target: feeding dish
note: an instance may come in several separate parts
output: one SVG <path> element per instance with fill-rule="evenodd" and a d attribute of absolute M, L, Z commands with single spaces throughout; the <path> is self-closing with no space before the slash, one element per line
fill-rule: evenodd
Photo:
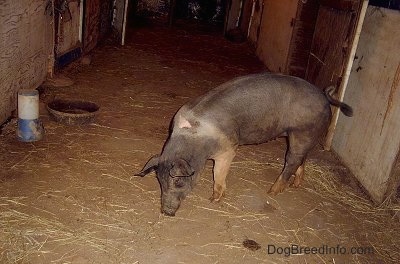
<path fill-rule="evenodd" d="M 75 100 L 56 99 L 52 101 L 47 104 L 47 108 L 52 118 L 56 121 L 64 124 L 71 125 L 81 125 L 88 124 L 94 121 L 96 114 L 99 109 L 98 105 L 92 102 Z"/>

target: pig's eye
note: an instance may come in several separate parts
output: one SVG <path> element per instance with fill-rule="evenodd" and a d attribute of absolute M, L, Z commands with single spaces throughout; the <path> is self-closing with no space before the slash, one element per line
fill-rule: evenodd
<path fill-rule="evenodd" d="M 180 178 L 176 178 L 178 179 L 174 179 L 174 185 L 175 187 L 180 188 L 184 186 L 184 181 Z"/>

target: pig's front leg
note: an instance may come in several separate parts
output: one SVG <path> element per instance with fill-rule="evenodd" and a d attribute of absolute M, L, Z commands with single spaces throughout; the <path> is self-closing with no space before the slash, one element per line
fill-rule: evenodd
<path fill-rule="evenodd" d="M 210 199 L 211 202 L 216 202 L 220 201 L 221 197 L 223 196 L 226 189 L 226 177 L 228 173 L 231 163 L 234 158 L 236 153 L 236 149 L 231 149 L 229 150 L 224 152 L 214 157 L 214 188 L 212 197 Z"/>

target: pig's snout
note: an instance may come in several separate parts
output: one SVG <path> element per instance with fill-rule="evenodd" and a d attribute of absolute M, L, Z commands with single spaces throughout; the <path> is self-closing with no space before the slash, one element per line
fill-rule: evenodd
<path fill-rule="evenodd" d="M 176 211 L 179 209 L 183 196 L 178 194 L 167 194 L 162 196 L 162 201 L 161 212 L 166 215 L 171 216 L 175 216 Z"/>
<path fill-rule="evenodd" d="M 162 213 L 168 216 L 175 216 L 175 214 L 177 210 L 172 209 L 168 208 L 162 208 Z"/>

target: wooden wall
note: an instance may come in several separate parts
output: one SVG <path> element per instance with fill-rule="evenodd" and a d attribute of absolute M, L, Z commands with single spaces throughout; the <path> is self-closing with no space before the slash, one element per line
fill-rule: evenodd
<path fill-rule="evenodd" d="M 314 32 L 317 18 L 320 4 L 320 0 L 309 0 L 307 1 L 299 1 L 297 11 L 296 17 L 294 21 L 292 37 L 289 50 L 287 65 L 285 72 L 290 75 L 305 78 L 308 63 L 310 54 L 311 47 L 313 40 Z"/>
<path fill-rule="evenodd" d="M 321 88 L 333 84 L 340 84 L 345 64 L 349 54 L 349 48 L 353 39 L 355 26 L 360 5 L 360 0 L 310 0 L 306 1 L 290 0 L 275 1 L 271 0 L 255 0 L 254 11 L 251 18 L 248 38 L 256 48 L 256 54 L 272 72 L 279 72 L 304 78 Z"/>
<path fill-rule="evenodd" d="M 251 15 L 252 10 L 253 2 L 252 0 L 243 0 L 241 17 L 240 18 L 239 25 L 241 32 L 243 32 L 246 37 L 248 33 L 248 32 Z"/>
<path fill-rule="evenodd" d="M 292 23 L 296 16 L 298 3 L 299 0 L 282 0 L 278 1 L 272 0 L 264 0 L 264 4 L 260 26 L 260 32 L 257 40 L 256 55 L 262 60 L 269 70 L 276 72 L 285 72 L 293 28 Z M 255 23 L 254 26 L 258 26 Z"/>
<path fill-rule="evenodd" d="M 18 1 L 4 0 L 0 2 L 0 124 L 6 120 L 16 108 L 17 91 L 20 89 L 34 89 L 38 87 L 46 77 L 48 70 L 53 64 L 52 58 L 53 48 L 53 31 L 51 10 L 46 10 L 47 1 L 39 0 L 22 0 Z"/>
<path fill-rule="evenodd" d="M 248 38 L 251 43 L 255 46 L 256 46 L 258 39 L 260 31 L 262 14 L 263 14 L 263 0 L 254 0 L 254 10 L 252 15 L 250 18 L 250 25 L 248 33 Z"/>
<path fill-rule="evenodd" d="M 62 55 L 76 47 L 80 46 L 80 26 L 81 28 L 80 21 L 80 6 L 78 2 L 71 2 L 67 5 L 69 5 L 69 9 L 71 13 L 71 19 L 68 21 L 65 19 L 58 20 L 60 16 L 56 14 L 57 31 L 56 36 L 57 37 L 56 42 L 56 56 Z"/>
<path fill-rule="evenodd" d="M 240 0 L 227 0 L 227 10 L 228 14 L 225 25 L 225 31 L 228 32 L 228 31 L 236 28 L 236 24 L 239 22 L 239 18 L 238 20 L 241 11 Z"/>
<path fill-rule="evenodd" d="M 84 51 L 87 52 L 91 51 L 97 44 L 99 40 L 100 30 L 100 0 L 85 0 L 84 17 L 83 45 Z"/>
<path fill-rule="evenodd" d="M 111 32 L 111 28 L 113 15 L 113 0 L 102 0 L 101 3 L 100 10 L 99 35 L 100 39 L 102 39 L 106 38 L 109 33 Z"/>
<path fill-rule="evenodd" d="M 125 15 L 125 8 L 126 0 L 116 0 L 115 3 L 114 15 L 112 23 L 114 29 L 118 34 L 119 40 L 121 44 L 123 44 L 125 36 L 124 37 L 125 32 L 124 27 L 125 26 L 127 17 Z"/>
<path fill-rule="evenodd" d="M 113 0 L 84 0 L 84 16 L 83 43 L 83 49 L 85 53 L 87 53 L 97 46 L 98 43 L 104 39 L 111 30 L 112 17 L 113 11 Z"/>
<path fill-rule="evenodd" d="M 399 154 L 400 142 L 400 49 L 400 12 L 382 8 L 378 9 L 370 6 L 367 11 L 358 46 L 355 59 L 344 99 L 348 103 L 354 108 L 354 117 L 350 118 L 340 115 L 333 141 L 332 147 L 342 160 L 363 185 L 376 202 L 382 202 L 386 197 L 394 192 L 399 180 L 393 169 L 396 159 Z"/>
<path fill-rule="evenodd" d="M 354 6 L 331 6 L 341 2 L 347 2 L 343 0 L 341 1 L 322 1 L 319 9 L 318 16 L 315 27 L 315 31 L 308 64 L 305 79 L 314 84 L 319 88 L 323 89 L 331 85 L 339 86 L 341 82 L 346 62 L 349 54 L 356 22 L 358 7 L 358 1 L 354 2 Z"/>

